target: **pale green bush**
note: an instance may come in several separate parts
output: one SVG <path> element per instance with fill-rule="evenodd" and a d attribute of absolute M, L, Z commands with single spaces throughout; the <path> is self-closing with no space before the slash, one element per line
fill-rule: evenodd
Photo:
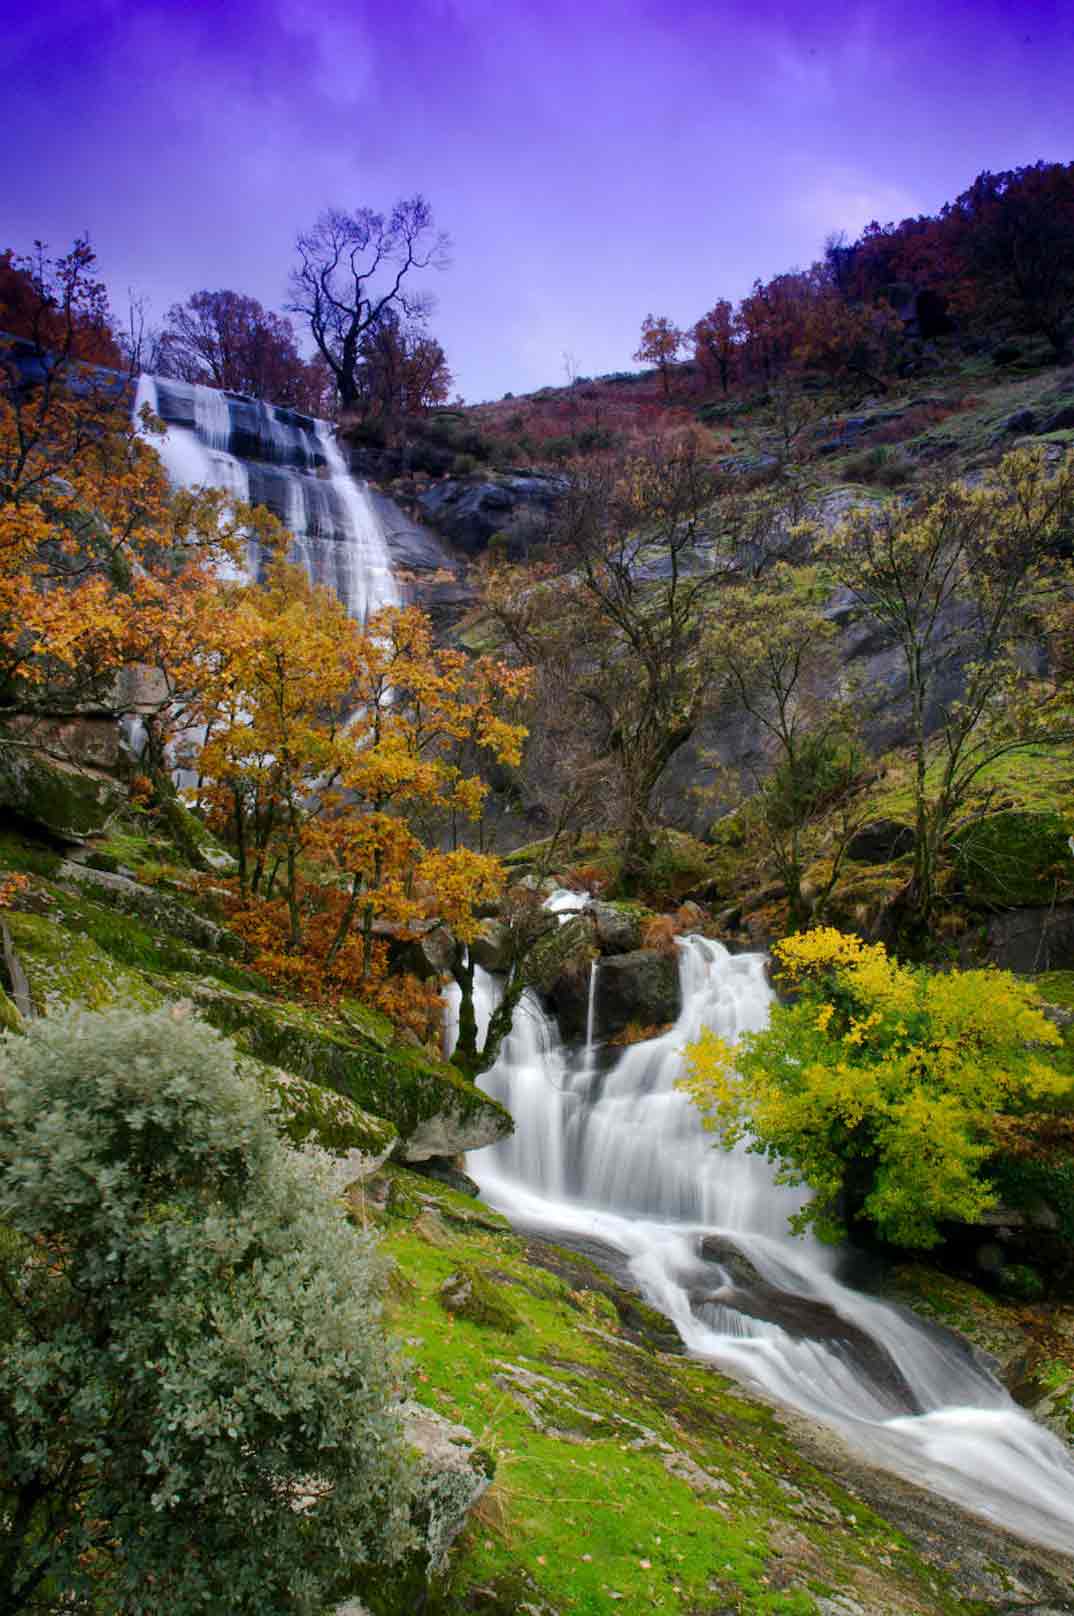
<path fill-rule="evenodd" d="M 378 1272 L 368 1244 L 326 1194 L 317 1167 L 279 1142 L 254 1085 L 236 1073 L 231 1044 L 178 1010 L 119 1012 L 54 1016 L 0 1042 L 0 1606 L 6 1612 L 122 1612 L 129 1616 L 321 1611 L 349 1588 L 349 1573 L 362 1563 L 391 1560 L 410 1547 L 411 1481 L 391 1403 L 392 1365 L 378 1319 Z"/>

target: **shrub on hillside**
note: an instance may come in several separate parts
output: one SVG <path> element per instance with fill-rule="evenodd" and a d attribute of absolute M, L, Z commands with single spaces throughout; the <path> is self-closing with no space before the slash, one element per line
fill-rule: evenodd
<path fill-rule="evenodd" d="M 254 1086 L 237 1074 L 231 1045 L 174 1007 L 147 1016 L 125 1011 L 54 1016 L 0 1042 L 0 1608 L 7 1612 L 263 1612 L 317 1613 L 347 1590 L 352 1569 L 373 1557 L 392 1558 L 408 1546 L 410 1485 L 391 1405 L 391 1366 L 378 1320 L 377 1275 L 368 1245 L 330 1199 L 314 1163 L 281 1145 Z"/>
<path fill-rule="evenodd" d="M 746 1034 L 734 1049 L 708 1031 L 687 1052 L 690 1074 L 684 1084 L 727 1149 L 749 1134 L 751 1147 L 779 1163 L 780 1181 L 809 1186 L 813 1197 L 794 1221 L 799 1229 L 812 1224 L 822 1238 L 840 1239 L 853 1216 L 871 1222 L 882 1238 L 910 1248 L 937 1245 L 943 1222 L 973 1223 L 999 1199 L 989 1175 L 1009 1121 L 1039 1108 L 1071 1101 L 1074 1082 L 1051 1057 L 1061 1042 L 1032 985 L 1001 971 L 934 973 L 889 959 L 884 947 L 825 927 L 784 939 L 774 951 L 782 975 L 795 991 L 795 1003 L 774 1005 L 767 1030 Z"/>

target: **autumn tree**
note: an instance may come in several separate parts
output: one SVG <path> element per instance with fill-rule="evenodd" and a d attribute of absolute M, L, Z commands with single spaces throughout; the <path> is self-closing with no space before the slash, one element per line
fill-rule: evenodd
<path fill-rule="evenodd" d="M 912 924 L 924 932 L 935 909 L 939 860 L 953 826 L 980 784 L 983 772 L 1000 757 L 1032 747 L 1067 745 L 1074 735 L 1068 703 L 1030 649 L 1041 622 L 1070 585 L 1068 555 L 1074 528 L 1074 454 L 1053 471 L 1041 450 L 1020 450 L 1009 455 L 974 488 L 955 483 L 905 506 L 854 512 L 833 534 L 820 540 L 819 550 L 834 579 L 847 588 L 863 619 L 875 623 L 898 648 L 907 683 L 909 743 L 914 765 L 915 842 L 910 914 Z M 940 706 L 937 688 L 954 674 L 962 685 L 959 697 Z"/>
<path fill-rule="evenodd" d="M 31 253 L 19 256 L 9 249 L 0 255 L 0 334 L 22 338 L 50 368 L 64 367 L 72 360 L 123 369 L 123 355 L 115 337 L 112 315 L 104 283 L 96 277 L 96 255 L 87 237 L 78 237 L 67 254 L 51 258 L 44 242 L 36 241 Z"/>
<path fill-rule="evenodd" d="M 695 323 L 689 335 L 693 342 L 694 357 L 710 386 L 718 378 L 723 394 L 727 395 L 738 352 L 738 330 L 732 305 L 727 299 L 720 299 L 708 313 Z"/>
<path fill-rule="evenodd" d="M 657 368 L 660 373 L 665 398 L 670 394 L 670 369 L 686 339 L 684 334 L 668 317 L 648 314 L 642 322 L 639 347 L 633 357 L 639 361 Z"/>
<path fill-rule="evenodd" d="M 276 525 L 269 515 L 235 507 L 218 491 L 172 493 L 152 441 L 162 422 L 132 422 L 124 379 L 85 365 L 77 356 L 84 313 L 101 307 L 91 259 L 79 250 L 60 262 L 53 281 L 36 282 L 41 306 L 33 321 L 52 346 L 27 359 L 19 344 L 5 348 L 0 389 L 0 713 L 8 722 L 7 745 L 21 744 L 13 730 L 86 706 L 123 711 L 117 677 L 132 666 L 155 670 L 161 705 L 195 676 L 198 663 L 195 621 L 206 598 L 215 591 L 218 566 L 240 561 L 250 529 L 267 536 Z"/>
<path fill-rule="evenodd" d="M 744 713 L 756 726 L 760 742 L 756 763 L 748 769 L 754 791 L 749 800 L 751 817 L 761 828 L 766 850 L 787 890 L 790 925 L 797 928 L 812 909 L 821 910 L 838 877 L 847 844 L 860 819 L 847 800 L 862 761 L 856 744 L 852 694 L 841 677 L 835 641 L 837 628 L 823 610 L 830 590 L 816 567 L 795 568 L 781 561 L 753 581 L 731 583 L 719 592 L 713 611 L 707 650 L 714 685 L 730 709 Z M 803 884 L 807 832 L 820 811 L 838 804 L 844 809 L 828 848 L 825 887 L 806 901 Z"/>
<path fill-rule="evenodd" d="M 373 331 L 389 309 L 406 321 L 420 322 L 429 314 L 430 297 L 414 286 L 414 273 L 447 267 L 449 244 L 447 236 L 435 229 L 432 208 L 421 194 L 397 202 L 387 216 L 365 206 L 352 213 L 332 208 L 322 213 L 311 230 L 298 236 L 299 263 L 292 275 L 290 310 L 307 320 L 314 342 L 333 376 L 342 408 L 351 409 L 361 406 L 361 342 L 368 332 Z"/>
<path fill-rule="evenodd" d="M 541 575 L 507 566 L 491 568 L 485 577 L 484 602 L 518 656 L 555 677 L 585 720 L 592 760 L 604 760 L 611 785 L 609 806 L 619 832 L 624 885 L 629 889 L 643 877 L 653 852 L 656 793 L 671 759 L 695 732 L 708 692 L 704 629 L 714 580 L 711 558 L 700 547 L 709 533 L 710 509 L 723 484 L 692 436 L 654 444 L 643 454 L 583 465 L 572 474 L 553 532 L 554 567 Z"/>
<path fill-rule="evenodd" d="M 1067 354 L 1071 332 L 1074 301 L 1074 165 L 1040 163 L 996 174 L 985 172 L 947 210 L 969 272 L 975 282 L 979 317 L 989 320 L 1005 320 L 1017 329 L 1041 333 L 1059 358 Z"/>
<path fill-rule="evenodd" d="M 474 816 L 487 790 L 478 773 L 460 768 L 455 749 L 464 740 L 490 760 L 516 761 L 524 731 L 504 714 L 526 683 L 524 672 L 435 645 L 429 620 L 416 608 L 386 608 L 362 629 L 330 590 L 312 585 L 302 570 L 276 560 L 263 584 L 225 585 L 215 662 L 201 683 L 199 719 L 207 731 L 195 764 L 202 778 L 198 790 L 215 826 L 234 844 L 240 866 L 234 923 L 252 944 L 260 970 L 316 994 L 358 990 L 405 1016 L 396 988 L 385 981 L 384 927 L 403 931 L 435 913 L 464 945 L 474 934 L 475 906 L 496 898 L 504 878 L 498 860 L 458 844 L 445 849 L 422 839 L 423 815 Z"/>
<path fill-rule="evenodd" d="M 195 292 L 183 304 L 174 304 L 168 312 L 159 347 L 158 363 L 164 375 L 250 395 L 276 404 L 315 412 L 320 401 L 319 380 L 299 352 L 291 322 L 265 309 L 256 299 L 230 290 Z"/>
<path fill-rule="evenodd" d="M 362 412 L 390 421 L 416 416 L 448 399 L 453 380 L 444 351 L 438 340 L 427 332 L 421 322 L 402 319 L 394 309 L 386 309 L 376 323 L 364 332 L 360 345 L 360 367 L 357 374 Z"/>

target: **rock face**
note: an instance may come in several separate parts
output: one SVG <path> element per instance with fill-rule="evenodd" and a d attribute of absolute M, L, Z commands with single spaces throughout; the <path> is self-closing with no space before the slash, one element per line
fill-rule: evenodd
<path fill-rule="evenodd" d="M 554 476 L 510 475 L 494 480 L 479 481 L 447 479 L 434 483 L 419 496 L 418 502 L 424 518 L 454 545 L 470 556 L 481 553 L 495 534 L 503 533 L 522 539 L 524 531 L 532 532 L 544 526 L 563 490 L 562 480 Z"/>
<path fill-rule="evenodd" d="M 401 1159 L 418 1162 L 433 1156 L 452 1156 L 499 1141 L 512 1131 L 513 1123 L 507 1111 L 446 1063 L 436 1062 L 416 1051 L 380 1048 L 298 1005 L 273 1000 L 201 980 L 191 980 L 186 992 L 205 1019 L 237 1040 L 239 1047 L 259 1060 L 338 1091 L 374 1116 L 388 1118 L 398 1130 L 401 1139 L 396 1153 Z"/>
<path fill-rule="evenodd" d="M 465 578 L 465 565 L 436 532 L 415 522 L 392 500 L 371 487 L 369 497 L 381 521 L 394 573 L 404 589 L 407 602 L 419 606 L 428 613 L 437 629 L 442 632 L 454 625 L 477 598 Z"/>
<path fill-rule="evenodd" d="M 988 928 L 989 957 L 1000 967 L 1021 974 L 1058 970 L 1074 969 L 1074 904 L 1067 903 L 1050 908 L 1015 908 L 993 917 Z"/>

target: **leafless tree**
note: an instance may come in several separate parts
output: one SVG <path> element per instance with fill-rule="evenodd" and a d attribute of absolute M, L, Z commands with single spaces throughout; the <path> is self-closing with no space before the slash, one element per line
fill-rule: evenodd
<path fill-rule="evenodd" d="M 431 207 L 423 196 L 397 201 L 389 216 L 364 207 L 351 213 L 331 208 L 321 214 L 312 230 L 298 236 L 299 265 L 292 273 L 290 311 L 306 318 L 318 349 L 332 373 L 343 409 L 356 407 L 362 398 L 359 377 L 362 338 L 391 310 L 411 321 L 424 319 L 432 308 L 429 296 L 412 285 L 413 272 L 447 267 L 450 242 L 445 234 L 435 229 Z"/>

